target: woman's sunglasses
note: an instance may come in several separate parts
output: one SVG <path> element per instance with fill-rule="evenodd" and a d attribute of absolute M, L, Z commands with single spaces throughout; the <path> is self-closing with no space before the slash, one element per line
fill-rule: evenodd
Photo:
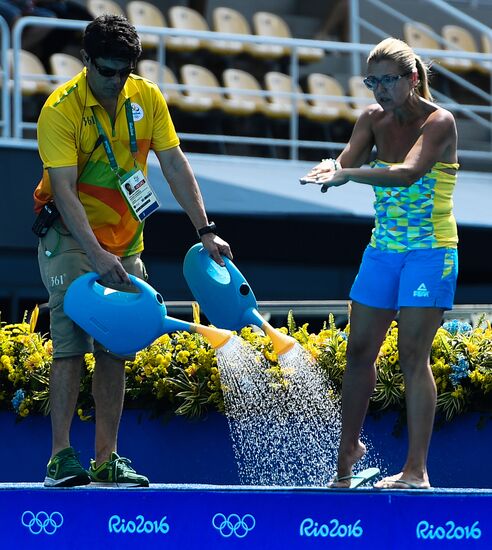
<path fill-rule="evenodd" d="M 380 83 L 386 90 L 392 89 L 400 79 L 412 74 L 412 71 L 399 75 L 385 75 L 380 78 L 373 76 L 369 76 L 364 79 L 363 82 L 368 89 L 372 91 L 376 90 L 377 87 Z"/>

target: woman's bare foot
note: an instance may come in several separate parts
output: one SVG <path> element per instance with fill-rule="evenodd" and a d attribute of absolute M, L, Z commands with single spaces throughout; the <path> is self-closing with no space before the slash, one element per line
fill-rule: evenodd
<path fill-rule="evenodd" d="M 355 448 L 349 451 L 345 451 L 340 448 L 339 452 L 337 474 L 328 487 L 335 488 L 349 488 L 351 484 L 351 480 L 353 473 L 353 467 L 364 455 L 366 451 L 365 445 L 359 440 Z"/>
<path fill-rule="evenodd" d="M 374 484 L 374 488 L 383 489 L 430 489 L 431 487 L 427 474 L 420 478 L 399 472 L 401 473 L 395 475 L 386 477 Z"/>

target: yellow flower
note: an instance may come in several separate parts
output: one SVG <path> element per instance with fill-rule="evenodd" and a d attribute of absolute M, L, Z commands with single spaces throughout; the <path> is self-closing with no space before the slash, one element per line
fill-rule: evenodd
<path fill-rule="evenodd" d="M 468 342 L 467 344 L 467 348 L 470 355 L 476 354 L 478 350 L 478 346 L 475 344 L 471 342 Z"/>
<path fill-rule="evenodd" d="M 191 364 L 191 365 L 186 368 L 185 367 L 185 372 L 190 376 L 191 376 L 195 375 L 197 371 L 197 367 L 195 364 Z"/>
<path fill-rule="evenodd" d="M 473 383 L 480 384 L 485 380 L 485 376 L 477 370 L 475 370 L 471 372 L 469 376 L 470 379 Z"/>
<path fill-rule="evenodd" d="M 91 353 L 87 353 L 89 354 L 85 354 L 84 359 L 87 370 L 91 373 L 94 371 L 95 365 L 95 358 L 93 354 Z"/>
<path fill-rule="evenodd" d="M 463 396 L 463 387 L 460 385 L 458 385 L 454 391 L 451 394 L 454 398 L 459 399 Z"/>
<path fill-rule="evenodd" d="M 147 377 L 151 376 L 153 372 L 153 369 L 151 365 L 147 364 L 146 364 L 143 369 L 144 373 Z"/>
<path fill-rule="evenodd" d="M 43 359 L 40 353 L 39 352 L 35 352 L 26 359 L 25 364 L 28 368 L 34 368 L 39 366 Z"/>
<path fill-rule="evenodd" d="M 176 359 L 179 363 L 186 364 L 188 363 L 190 354 L 188 351 L 184 350 L 180 351 L 179 351 L 176 357 Z"/>

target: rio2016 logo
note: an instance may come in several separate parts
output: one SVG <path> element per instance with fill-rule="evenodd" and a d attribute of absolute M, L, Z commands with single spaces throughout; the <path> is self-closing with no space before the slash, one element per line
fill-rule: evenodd
<path fill-rule="evenodd" d="M 458 540 L 467 539 L 480 539 L 482 534 L 481 530 L 478 526 L 479 522 L 475 521 L 471 526 L 464 526 L 456 525 L 454 521 L 447 521 L 444 526 L 440 525 L 435 526 L 426 521 L 421 521 L 417 524 L 416 531 L 416 535 L 418 539 Z"/>
<path fill-rule="evenodd" d="M 22 525 L 28 529 L 32 535 L 36 535 L 43 534 L 52 535 L 62 526 L 64 519 L 62 514 L 56 511 L 49 514 L 45 511 L 41 511 L 35 514 L 34 512 L 28 510 L 23 513 L 21 519 Z"/>
<path fill-rule="evenodd" d="M 213 527 L 219 531 L 219 532 L 224 538 L 228 538 L 234 535 L 239 538 L 243 538 L 255 527 L 256 523 L 255 518 L 250 514 L 245 514 L 242 518 L 237 514 L 231 514 L 226 517 L 223 513 L 218 513 L 213 516 L 212 523 Z"/>
<path fill-rule="evenodd" d="M 167 534 L 170 528 L 168 522 L 166 521 L 167 516 L 162 517 L 160 521 L 155 521 L 145 520 L 144 515 L 138 515 L 135 519 L 135 521 L 122 518 L 118 515 L 113 515 L 109 518 L 108 527 L 109 533 L 124 534 L 150 534 L 154 533 Z"/>
<path fill-rule="evenodd" d="M 328 537 L 333 538 L 344 538 L 351 537 L 358 538 L 363 535 L 363 529 L 360 524 L 360 519 L 353 524 L 346 525 L 336 519 L 332 519 L 326 524 L 320 524 L 311 518 L 305 518 L 300 525 L 300 536 L 313 537 L 320 537 L 324 538 Z"/>

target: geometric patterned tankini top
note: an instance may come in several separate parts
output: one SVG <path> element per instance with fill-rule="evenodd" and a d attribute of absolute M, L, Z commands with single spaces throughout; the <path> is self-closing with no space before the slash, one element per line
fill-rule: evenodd
<path fill-rule="evenodd" d="M 452 212 L 453 206 L 452 194 L 458 177 L 447 173 L 443 169 L 458 169 L 460 164 L 438 162 L 421 178 L 408 187 L 373 187 L 376 198 L 374 203 L 375 211 L 375 225 L 369 245 L 381 250 L 400 252 L 416 249 L 437 248 L 456 248 L 458 240 L 456 221 Z M 372 168 L 382 168 L 396 164 L 377 160 L 371 163 Z"/>

